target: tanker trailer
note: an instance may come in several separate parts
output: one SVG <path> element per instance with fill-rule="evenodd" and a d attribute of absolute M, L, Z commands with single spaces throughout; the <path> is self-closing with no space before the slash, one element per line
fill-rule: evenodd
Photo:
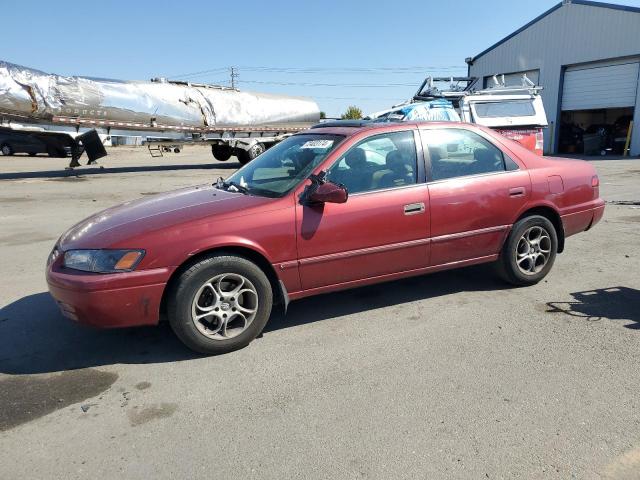
<path fill-rule="evenodd" d="M 60 124 L 104 129 L 109 133 L 111 129 L 156 132 L 170 132 L 181 135 L 178 139 L 166 140 L 156 137 L 157 144 L 182 142 L 210 144 L 215 157 L 223 162 L 235 154 L 242 164 L 248 162 L 267 148 L 289 135 L 306 128 L 319 121 L 319 108 L 315 102 L 306 98 L 245 91 L 227 87 L 168 80 L 160 78 L 149 81 L 127 81 L 51 74 L 0 60 L 0 116 L 38 123 Z"/>

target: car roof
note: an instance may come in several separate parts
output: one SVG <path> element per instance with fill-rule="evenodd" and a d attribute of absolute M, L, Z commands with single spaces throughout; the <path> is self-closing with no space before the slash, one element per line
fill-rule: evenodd
<path fill-rule="evenodd" d="M 370 120 L 335 120 L 329 121 L 321 122 L 310 127 L 311 129 L 331 127 L 353 127 L 353 128 L 370 126 L 373 122 Z"/>
<path fill-rule="evenodd" d="M 381 130 L 395 130 L 399 127 L 407 127 L 412 128 L 424 126 L 439 127 L 444 127 L 459 126 L 476 128 L 477 125 L 461 122 L 432 121 L 414 122 L 376 122 L 365 120 L 339 120 L 320 123 L 315 125 L 301 133 L 335 134 L 338 135 L 351 136 L 364 131 Z"/>

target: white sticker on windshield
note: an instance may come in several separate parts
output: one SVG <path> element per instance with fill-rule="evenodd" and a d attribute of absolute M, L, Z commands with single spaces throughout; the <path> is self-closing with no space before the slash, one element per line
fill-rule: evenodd
<path fill-rule="evenodd" d="M 311 140 L 304 143 L 300 148 L 303 149 L 314 149 L 318 148 L 325 149 L 329 148 L 333 145 L 334 141 L 330 140 L 323 139 L 321 140 Z"/>

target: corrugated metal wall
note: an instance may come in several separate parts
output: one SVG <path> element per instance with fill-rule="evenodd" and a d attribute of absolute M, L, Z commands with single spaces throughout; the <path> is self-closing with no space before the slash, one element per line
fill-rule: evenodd
<path fill-rule="evenodd" d="M 539 83 L 544 87 L 543 100 L 549 121 L 557 124 L 558 103 L 561 99 L 561 93 L 564 67 L 583 63 L 628 57 L 640 56 L 640 13 L 586 5 L 567 3 L 513 37 L 476 59 L 470 67 L 470 75 L 484 77 L 489 75 L 539 69 L 540 73 Z M 632 154 L 640 155 L 640 108 L 636 108 L 633 122 L 637 126 L 632 143 Z M 545 152 L 550 151 L 550 142 L 552 135 L 550 129 L 545 136 Z M 640 107 L 640 99 L 635 103 Z"/>

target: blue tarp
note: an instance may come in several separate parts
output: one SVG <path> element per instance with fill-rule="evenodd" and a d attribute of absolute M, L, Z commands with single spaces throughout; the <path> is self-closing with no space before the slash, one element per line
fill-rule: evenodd
<path fill-rule="evenodd" d="M 413 103 L 407 105 L 399 108 L 379 117 L 379 121 L 451 121 L 460 122 L 461 120 L 450 101 L 443 99 L 437 99 L 428 101 Z"/>

